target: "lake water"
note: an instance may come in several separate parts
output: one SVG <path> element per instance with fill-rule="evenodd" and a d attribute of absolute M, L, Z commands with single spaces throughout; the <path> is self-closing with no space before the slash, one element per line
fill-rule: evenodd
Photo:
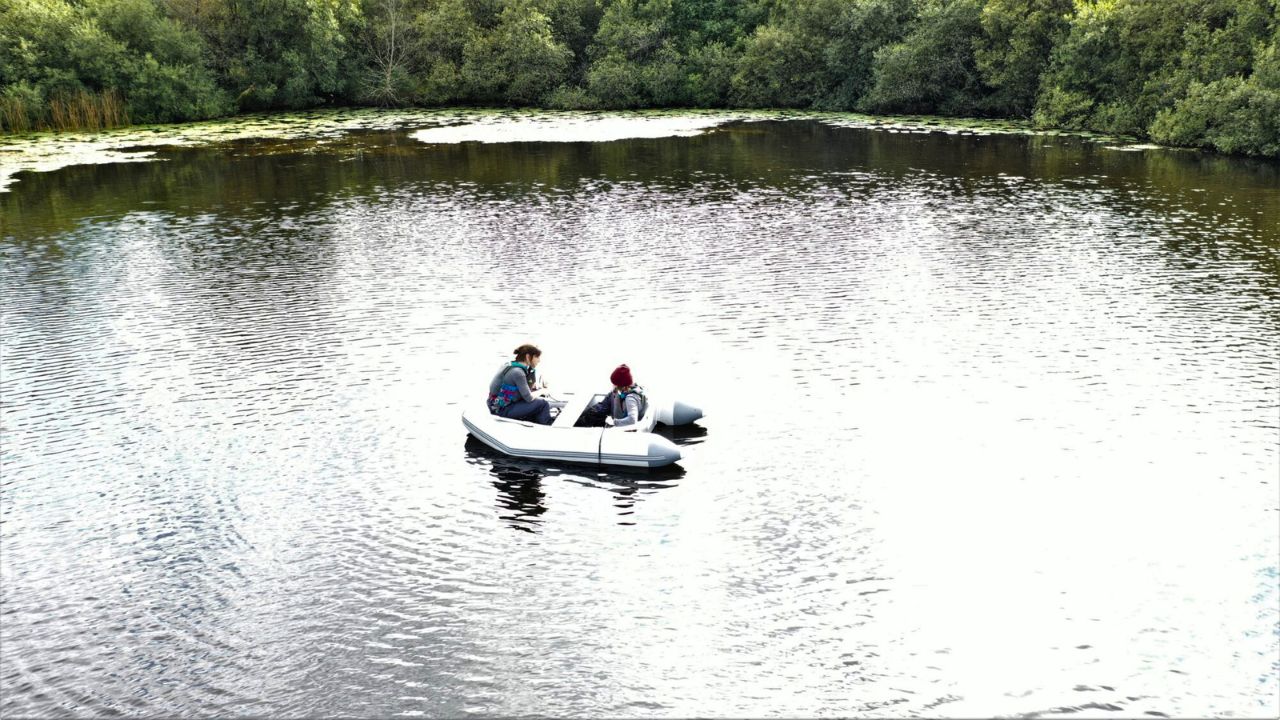
<path fill-rule="evenodd" d="M 889 132 L 812 120 L 729 122 L 688 136 L 552 142 L 436 142 L 405 127 L 303 140 L 248 140 L 160 151 L 156 162 L 92 165 L 22 175 L 0 198 L 0 521 L 0 715 L 12 716 L 429 717 L 534 715 L 607 717 L 924 716 L 1277 716 L 1280 708 L 1280 164 L 1058 137 Z M 625 361 L 652 396 L 675 397 L 705 408 L 697 427 L 667 430 L 685 453 L 677 467 L 645 474 L 507 459 L 468 439 L 459 417 L 518 343 L 538 343 L 551 388 L 605 390 L 610 369 Z"/>

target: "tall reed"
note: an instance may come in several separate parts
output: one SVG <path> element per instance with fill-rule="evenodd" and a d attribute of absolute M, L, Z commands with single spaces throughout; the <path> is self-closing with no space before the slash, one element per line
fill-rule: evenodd
<path fill-rule="evenodd" d="M 9 133 L 24 133 L 32 129 L 26 103 L 21 97 L 0 97 L 0 132 Z"/>
<path fill-rule="evenodd" d="M 95 130 L 122 126 L 130 124 L 128 109 L 120 93 L 115 88 L 93 93 L 83 89 L 76 92 L 58 94 L 48 100 L 44 107 L 32 107 L 23 98 L 14 96 L 0 97 L 0 132 L 11 133 L 51 130 L 60 131 L 83 130 Z"/>

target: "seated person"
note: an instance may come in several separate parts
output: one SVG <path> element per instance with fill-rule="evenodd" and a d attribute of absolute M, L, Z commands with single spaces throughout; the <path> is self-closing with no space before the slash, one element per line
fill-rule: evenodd
<path fill-rule="evenodd" d="M 538 388 L 535 368 L 539 364 L 541 352 L 536 346 L 525 344 L 514 350 L 515 360 L 500 367 L 490 384 L 487 404 L 491 413 L 510 419 L 526 420 L 548 426 L 552 421 L 549 402 L 541 397 L 544 393 Z"/>
<path fill-rule="evenodd" d="M 624 427 L 638 423 L 644 415 L 647 408 L 647 402 L 642 388 L 634 383 L 630 369 L 625 363 L 615 369 L 609 377 L 613 387 L 604 400 L 587 408 L 575 425 L 579 427 L 596 427 L 603 426 Z"/>

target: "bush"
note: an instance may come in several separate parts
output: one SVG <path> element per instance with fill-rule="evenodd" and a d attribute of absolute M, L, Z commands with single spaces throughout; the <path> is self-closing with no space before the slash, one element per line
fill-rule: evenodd
<path fill-rule="evenodd" d="M 674 44 L 672 31 L 673 13 L 673 0 L 617 0 L 606 4 L 593 40 L 586 53 L 589 62 L 584 74 L 586 88 L 604 107 L 617 108 L 681 104 L 686 100 L 685 71 L 682 55 Z"/>
<path fill-rule="evenodd" d="M 466 97 L 467 89 L 461 71 L 466 45 L 478 35 L 480 30 L 465 0 L 435 0 L 412 19 L 414 35 L 417 41 L 415 49 L 417 66 L 414 70 L 417 80 L 417 85 L 412 98 L 417 102 L 430 105 L 451 103 Z"/>
<path fill-rule="evenodd" d="M 818 89 L 815 85 L 815 73 L 820 64 L 819 50 L 790 28 L 773 25 L 760 26 L 748 41 L 731 83 L 731 102 L 737 106 L 754 107 L 799 107 L 811 105 L 816 98 Z"/>
<path fill-rule="evenodd" d="M 915 0 L 859 0 L 852 3 L 846 2 L 834 8 L 815 8 L 814 26 L 825 27 L 830 36 L 822 52 L 826 74 L 823 82 L 824 90 L 816 105 L 827 109 L 840 110 L 855 109 L 874 83 L 873 65 L 876 52 L 889 45 L 899 42 L 914 29 L 919 11 Z"/>
<path fill-rule="evenodd" d="M 1266 0 L 1167 0 L 1157 3 L 1144 0 L 1114 0 L 1110 2 L 1082 5 L 1063 41 L 1053 50 L 1048 70 L 1044 74 L 1034 116 L 1038 124 L 1049 126 L 1083 127 L 1099 131 L 1144 136 L 1157 118 L 1181 103 L 1193 87 L 1199 88 L 1227 78 L 1247 75 L 1257 43 L 1266 39 L 1276 13 Z M 1169 133 L 1173 121 L 1166 115 L 1161 127 Z"/>
<path fill-rule="evenodd" d="M 683 58 L 671 42 L 664 42 L 653 54 L 642 70 L 642 85 L 648 104 L 661 107 L 680 106 L 689 104 L 685 79 L 687 73 Z"/>
<path fill-rule="evenodd" d="M 209 73 L 200 67 L 162 64 L 148 54 L 137 65 L 128 100 L 132 122 L 168 122 L 215 117 L 229 113 L 233 108 L 230 98 L 218 87 Z"/>
<path fill-rule="evenodd" d="M 220 78 L 242 110 L 271 109 L 296 109 L 316 106 L 338 97 L 352 98 L 358 95 L 363 67 L 350 61 L 354 56 L 349 50 L 349 39 L 355 34 L 359 19 L 358 8 L 354 3 L 337 0 L 236 0 L 234 12 L 228 13 L 214 33 L 218 39 L 218 56 L 227 58 Z"/>
<path fill-rule="evenodd" d="M 714 42 L 709 44 L 692 48 L 687 58 L 685 82 L 685 95 L 693 105 L 700 107 L 722 107 L 728 104 L 735 67 L 739 60 L 739 56 L 722 42 Z"/>
<path fill-rule="evenodd" d="M 454 63 L 447 61 L 438 61 L 430 65 L 425 75 L 421 79 L 414 93 L 414 98 L 418 102 L 430 105 L 437 104 L 448 104 L 464 97 L 466 93 L 465 83 L 459 67 Z"/>
<path fill-rule="evenodd" d="M 580 109 L 726 105 L 1030 117 L 1039 125 L 1148 136 L 1165 143 L 1274 156 L 1280 107 L 1279 0 L 487 0 L 0 0 L 0 130 L 103 125 L 124 121 L 178 121 L 216 116 L 232 110 L 298 108 L 333 102 L 447 104 L 461 101 Z"/>
<path fill-rule="evenodd" d="M 586 89 L 597 101 L 601 107 L 616 109 L 632 108 L 640 106 L 642 96 L 641 69 L 616 52 L 600 58 L 591 65 L 586 76 Z"/>
<path fill-rule="evenodd" d="M 551 108 L 565 110 L 591 110 L 598 109 L 599 101 L 584 89 L 576 86 L 562 85 L 548 94 L 545 100 L 546 105 Z"/>
<path fill-rule="evenodd" d="M 1066 35 L 1069 29 L 1069 19 L 1074 9 L 1073 0 L 987 0 L 981 14 L 982 36 L 978 39 L 975 56 L 982 79 L 993 91 L 986 101 L 987 110 L 1002 116 L 1030 117 L 1033 111 L 1042 75 L 1048 65 L 1051 51 Z"/>
<path fill-rule="evenodd" d="M 531 7 L 520 4 L 510 4 L 501 12 L 498 25 L 492 32 L 475 34 L 465 47 L 462 75 L 473 97 L 486 102 L 511 102 L 519 104 L 532 104 L 565 82 L 573 53 L 554 39 L 549 18 Z"/>
<path fill-rule="evenodd" d="M 0 132 L 19 133 L 35 129 L 44 124 L 44 111 L 46 100 L 43 93 L 33 85 L 25 81 L 21 81 L 6 85 L 0 95 Z"/>
<path fill-rule="evenodd" d="M 862 103 L 863 108 L 876 112 L 937 113 L 944 115 L 979 115 L 984 107 L 985 88 L 977 68 L 974 48 L 981 34 L 981 0 L 933 0 L 925 8 L 915 29 L 902 42 L 877 50 L 874 59 L 874 84 Z"/>
<path fill-rule="evenodd" d="M 1178 101 L 1174 107 L 1160 111 L 1150 129 L 1150 135 L 1155 141 L 1172 145 L 1212 148 L 1223 152 L 1265 156 L 1280 158 L 1280 81 L 1280 54 L 1274 44 L 1259 52 L 1259 59 L 1253 75 L 1247 79 L 1240 77 L 1226 78 L 1208 83 L 1194 83 L 1185 97 Z"/>
<path fill-rule="evenodd" d="M 1093 98 L 1084 92 L 1073 90 L 1067 90 L 1057 86 L 1050 86 L 1041 91 L 1032 118 L 1035 125 L 1042 128 L 1056 127 L 1074 130 L 1083 130 L 1090 126 L 1095 102 Z"/>
<path fill-rule="evenodd" d="M 207 46 L 199 34 L 175 20 L 165 17 L 154 0 L 95 0 L 75 5 L 59 0 L 0 1 L 0 81 L 3 85 L 5 128 L 98 128 L 136 121 L 203 120 L 229 111 L 230 103 L 207 65 Z"/>

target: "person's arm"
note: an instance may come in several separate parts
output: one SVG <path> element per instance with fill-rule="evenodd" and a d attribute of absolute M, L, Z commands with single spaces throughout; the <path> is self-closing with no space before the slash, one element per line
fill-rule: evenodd
<path fill-rule="evenodd" d="M 615 419 L 614 427 L 623 427 L 636 424 L 640 421 L 639 410 L 639 399 L 633 394 L 626 396 L 624 402 L 624 406 L 627 414 L 624 418 Z"/>
<path fill-rule="evenodd" d="M 513 368 L 508 373 L 508 382 L 516 387 L 523 400 L 530 403 L 534 397 L 528 385 L 526 377 L 524 372 L 518 368 Z"/>

